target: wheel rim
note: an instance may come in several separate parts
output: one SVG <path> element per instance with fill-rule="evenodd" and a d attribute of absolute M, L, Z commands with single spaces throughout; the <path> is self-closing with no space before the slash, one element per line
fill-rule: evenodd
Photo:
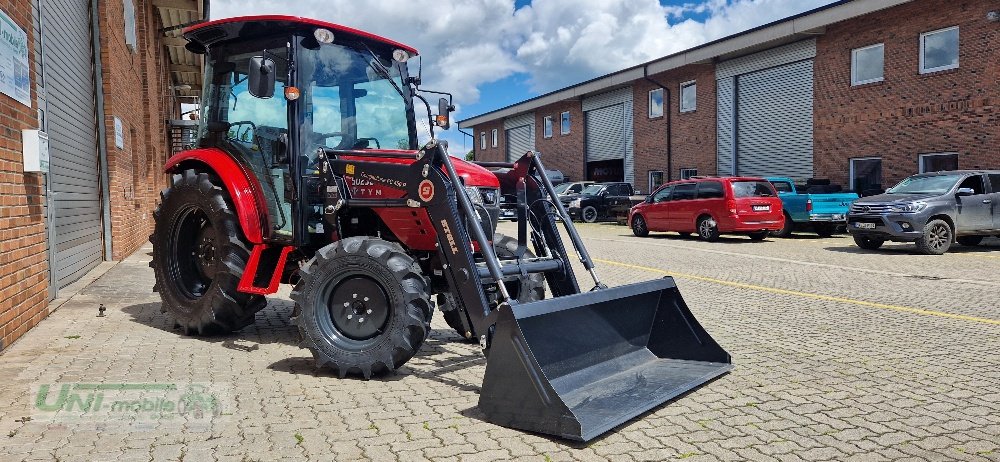
<path fill-rule="evenodd" d="M 585 208 L 583 212 L 584 216 L 584 220 L 588 222 L 594 221 L 596 218 L 596 210 L 591 207 L 587 207 L 589 208 Z"/>
<path fill-rule="evenodd" d="M 939 250 L 944 247 L 949 243 L 951 238 L 950 233 L 950 229 L 945 225 L 939 224 L 932 227 L 929 233 L 928 242 L 931 248 L 935 250 Z"/>
<path fill-rule="evenodd" d="M 332 286 L 324 298 L 327 302 L 325 309 L 317 310 L 321 317 L 319 325 L 326 335 L 333 337 L 342 336 L 350 340 L 367 343 L 379 336 L 384 331 L 389 318 L 389 298 L 380 284 L 371 278 L 363 276 L 349 277 Z"/>
<path fill-rule="evenodd" d="M 636 217 L 633 223 L 633 229 L 636 234 L 644 234 L 646 230 L 644 222 L 644 219 L 640 217 Z"/>
<path fill-rule="evenodd" d="M 699 234 L 704 238 L 711 237 L 712 231 L 712 227 L 711 220 L 706 219 L 701 222 L 699 226 Z"/>
<path fill-rule="evenodd" d="M 170 279 L 188 299 L 198 299 L 206 293 L 217 273 L 218 255 L 218 247 L 215 241 L 215 230 L 207 216 L 200 208 L 191 206 L 181 211 L 171 233 L 171 247 L 169 268 L 172 274 Z"/>

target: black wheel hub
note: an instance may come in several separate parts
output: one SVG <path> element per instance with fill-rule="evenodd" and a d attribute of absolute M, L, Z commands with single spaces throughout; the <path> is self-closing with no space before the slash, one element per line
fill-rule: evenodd
<path fill-rule="evenodd" d="M 215 240 L 212 234 L 213 229 L 211 226 L 201 227 L 197 238 L 194 251 L 197 265 L 200 273 L 207 279 L 213 280 L 217 271 L 216 264 L 216 251 Z"/>
<path fill-rule="evenodd" d="M 390 313 L 388 297 L 383 289 L 377 282 L 370 278 L 361 276 L 346 278 L 338 284 L 330 294 L 328 307 L 330 318 L 334 328 L 347 338 L 354 340 L 367 340 L 377 336 L 384 331 Z"/>
<path fill-rule="evenodd" d="M 215 231 L 210 220 L 200 208 L 192 207 L 183 211 L 175 222 L 170 238 L 172 246 L 171 256 L 173 260 L 168 264 L 172 274 L 171 278 L 184 295 L 191 299 L 197 299 L 205 294 L 216 275 L 218 258 L 215 240 Z"/>

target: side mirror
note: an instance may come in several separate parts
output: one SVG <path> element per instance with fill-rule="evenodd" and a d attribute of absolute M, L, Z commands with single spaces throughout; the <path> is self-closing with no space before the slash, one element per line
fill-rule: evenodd
<path fill-rule="evenodd" d="M 644 201 L 646 203 L 653 203 L 653 197 L 654 196 L 650 195 L 646 197 Z"/>
<path fill-rule="evenodd" d="M 269 58 L 260 56 L 250 58 L 248 74 L 248 91 L 252 96 L 263 99 L 268 99 L 274 96 L 275 88 L 275 70 L 274 61 Z"/>
<path fill-rule="evenodd" d="M 956 195 L 961 197 L 962 196 L 970 196 L 975 195 L 975 190 L 972 188 L 959 188 Z"/>
<path fill-rule="evenodd" d="M 449 98 L 439 98 L 438 107 L 438 115 L 436 116 L 435 125 L 445 130 L 450 129 L 450 114 L 455 108 L 450 103 Z"/>
<path fill-rule="evenodd" d="M 640 195 L 642 194 L 640 190 L 634 190 L 633 193 L 633 195 Z"/>

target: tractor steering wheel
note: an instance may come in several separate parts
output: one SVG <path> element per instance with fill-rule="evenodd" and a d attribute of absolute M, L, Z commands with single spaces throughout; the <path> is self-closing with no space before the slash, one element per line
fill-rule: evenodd
<path fill-rule="evenodd" d="M 234 127 L 242 125 L 248 125 L 252 128 L 254 132 L 254 136 L 256 136 L 257 127 L 254 122 L 250 121 L 238 121 L 234 122 L 229 122 L 229 128 L 231 129 Z M 240 136 L 241 132 L 245 132 L 242 130 L 237 130 L 236 137 L 229 138 L 238 141 L 243 141 Z M 253 143 L 252 138 L 249 142 Z M 229 137 L 227 130 L 227 138 Z"/>

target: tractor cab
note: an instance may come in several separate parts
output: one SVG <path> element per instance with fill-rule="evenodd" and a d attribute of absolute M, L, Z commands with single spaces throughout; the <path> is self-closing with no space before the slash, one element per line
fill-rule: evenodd
<path fill-rule="evenodd" d="M 296 203 L 295 192 L 309 189 L 308 178 L 318 170 L 317 157 L 320 148 L 363 154 L 368 151 L 417 149 L 417 132 L 406 60 L 416 55 L 416 50 L 390 40 L 334 24 L 299 18 L 264 16 L 209 22 L 184 30 L 191 50 L 207 55 L 199 132 L 199 146 L 218 148 L 237 158 L 254 176 L 266 201 L 268 241 L 305 241 L 321 221 L 311 218 L 314 204 L 307 199 Z"/>

